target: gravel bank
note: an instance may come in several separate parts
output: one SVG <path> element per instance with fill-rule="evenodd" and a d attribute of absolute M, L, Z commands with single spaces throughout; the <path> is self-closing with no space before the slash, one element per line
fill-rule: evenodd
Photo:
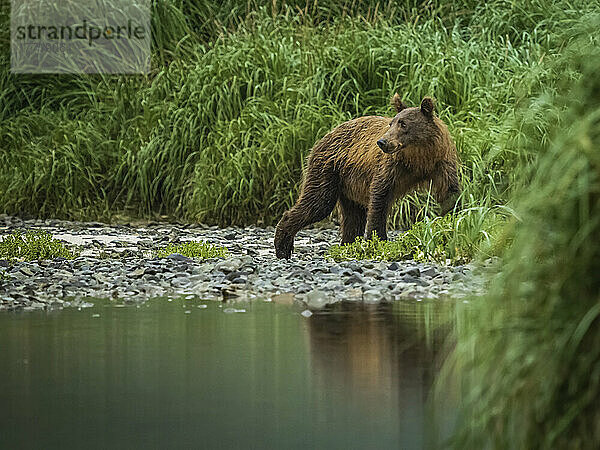
<path fill-rule="evenodd" d="M 274 255 L 272 227 L 219 228 L 200 225 L 185 225 L 150 223 L 140 226 L 111 226 L 99 223 L 50 220 L 23 220 L 0 215 L 0 236 L 19 230 L 43 229 L 70 245 L 79 245 L 83 250 L 81 256 L 73 260 L 61 259 L 17 263 L 11 266 L 0 259 L 0 270 L 9 279 L 0 282 L 0 310 L 30 310 L 42 308 L 87 307 L 92 298 L 109 298 L 125 302 L 142 302 L 155 297 L 193 296 L 198 298 L 233 301 L 255 299 L 283 302 L 302 301 L 312 310 L 339 301 L 360 301 L 374 303 L 385 301 L 460 298 L 481 292 L 483 288 L 482 270 L 469 265 L 453 267 L 412 261 L 390 262 L 366 261 L 333 262 L 322 257 L 330 244 L 338 242 L 337 230 L 332 228 L 304 230 L 297 236 L 294 256 L 290 261 L 277 260 Z M 231 255 L 226 259 L 197 260 L 173 254 L 166 258 L 153 258 L 153 251 L 172 243 L 188 240 L 203 240 L 227 247 Z"/>

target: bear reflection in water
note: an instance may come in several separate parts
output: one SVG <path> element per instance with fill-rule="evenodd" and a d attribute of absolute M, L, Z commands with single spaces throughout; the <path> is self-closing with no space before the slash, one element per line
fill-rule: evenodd
<path fill-rule="evenodd" d="M 392 414 L 397 414 L 401 430 L 409 430 L 418 424 L 423 427 L 427 420 L 426 406 L 435 378 L 449 350 L 448 339 L 451 321 L 441 319 L 450 308 L 418 303 L 376 305 L 354 304 L 339 304 L 336 309 L 315 314 L 308 321 L 311 361 L 315 382 L 330 402 L 339 405 L 338 397 L 343 396 L 348 407 L 360 409 L 366 417 L 370 411 L 378 411 L 383 407 Z"/>

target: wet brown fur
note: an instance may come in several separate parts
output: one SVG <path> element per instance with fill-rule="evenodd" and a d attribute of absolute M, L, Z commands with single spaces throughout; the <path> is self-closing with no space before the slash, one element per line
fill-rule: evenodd
<path fill-rule="evenodd" d="M 371 237 L 374 231 L 381 239 L 386 239 L 386 221 L 391 207 L 396 200 L 411 191 L 430 186 L 444 213 L 453 207 L 460 188 L 457 176 L 457 157 L 456 150 L 445 124 L 433 114 L 433 101 L 426 97 L 419 108 L 406 108 L 396 93 L 391 102 L 398 113 L 395 117 L 366 116 L 351 120 L 340 125 L 325 136 L 314 146 L 310 154 L 299 199 L 291 209 L 285 212 L 276 229 L 275 239 L 276 255 L 281 258 L 290 258 L 295 234 L 301 229 L 312 223 L 325 219 L 338 203 L 341 214 L 341 231 L 343 243 L 351 242 L 366 232 L 366 237 Z M 386 153 L 377 144 L 381 138 L 386 144 Z"/>

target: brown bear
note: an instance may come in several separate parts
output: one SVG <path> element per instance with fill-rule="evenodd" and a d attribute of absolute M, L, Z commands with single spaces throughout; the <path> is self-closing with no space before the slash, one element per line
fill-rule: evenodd
<path fill-rule="evenodd" d="M 284 213 L 276 228 L 274 243 L 277 258 L 291 258 L 294 237 L 300 229 L 328 217 L 337 203 L 341 214 L 341 243 L 353 242 L 357 236 L 371 237 L 374 231 L 380 239 L 387 239 L 386 222 L 391 207 L 397 199 L 416 189 L 430 187 L 444 214 L 453 208 L 460 191 L 457 170 L 457 156 L 456 149 L 446 126 L 434 113 L 434 101 L 429 97 L 423 98 L 420 107 L 406 107 L 396 93 L 390 101 L 397 111 L 396 117 L 364 116 L 341 124 L 316 143 L 309 155 L 300 195 L 294 206 Z"/>

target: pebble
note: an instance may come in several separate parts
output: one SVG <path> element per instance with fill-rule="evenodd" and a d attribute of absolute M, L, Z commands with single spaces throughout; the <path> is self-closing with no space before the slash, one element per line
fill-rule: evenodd
<path fill-rule="evenodd" d="M 191 259 L 183 255 L 176 253 L 167 256 L 167 259 L 174 261 L 186 262 L 187 263 L 192 261 Z"/>
<path fill-rule="evenodd" d="M 331 293 L 324 290 L 319 289 L 315 289 L 305 294 L 305 302 L 309 308 L 314 309 L 322 309 L 327 305 L 331 303 L 332 297 Z"/>
<path fill-rule="evenodd" d="M 363 300 L 364 302 L 369 304 L 376 303 L 380 303 L 383 299 L 384 295 L 383 297 L 382 292 L 376 289 L 368 289 L 363 292 Z"/>
<path fill-rule="evenodd" d="M 120 225 L 114 226 L 91 223 L 50 220 L 39 222 L 0 215 L 0 236 L 19 230 L 35 229 L 41 226 L 70 245 L 78 245 L 84 255 L 70 261 L 61 257 L 46 261 L 18 262 L 0 261 L 0 311 L 58 309 L 66 307 L 85 308 L 91 306 L 90 299 L 105 298 L 139 304 L 151 298 L 160 298 L 171 301 L 175 298 L 207 300 L 288 298 L 305 306 L 303 313 L 322 309 L 330 304 L 342 301 L 374 303 L 398 300 L 420 300 L 452 297 L 460 299 L 481 293 L 486 285 L 475 264 L 454 267 L 413 261 L 350 261 L 334 262 L 323 257 L 330 244 L 339 242 L 338 231 L 333 228 L 302 230 L 297 236 L 294 254 L 290 260 L 275 259 L 273 244 L 274 227 L 261 228 L 256 226 L 219 228 L 200 225 L 191 227 L 156 222 L 141 226 Z M 174 240 L 178 241 L 201 240 L 227 247 L 230 254 L 229 258 L 203 260 L 174 253 L 165 258 L 155 258 L 152 253 Z M 228 307 L 222 311 L 229 313 L 246 311 Z M 204 303 L 196 308 L 207 308 Z M 494 262 L 484 262 L 489 267 Z"/>
<path fill-rule="evenodd" d="M 407 275 L 411 277 L 419 277 L 421 274 L 420 270 L 417 268 L 411 268 L 407 270 L 406 270 L 401 273 L 401 275 Z"/>
<path fill-rule="evenodd" d="M 361 283 L 361 284 L 365 282 L 364 278 L 358 273 L 354 273 L 343 281 L 347 285 L 357 283 Z"/>

